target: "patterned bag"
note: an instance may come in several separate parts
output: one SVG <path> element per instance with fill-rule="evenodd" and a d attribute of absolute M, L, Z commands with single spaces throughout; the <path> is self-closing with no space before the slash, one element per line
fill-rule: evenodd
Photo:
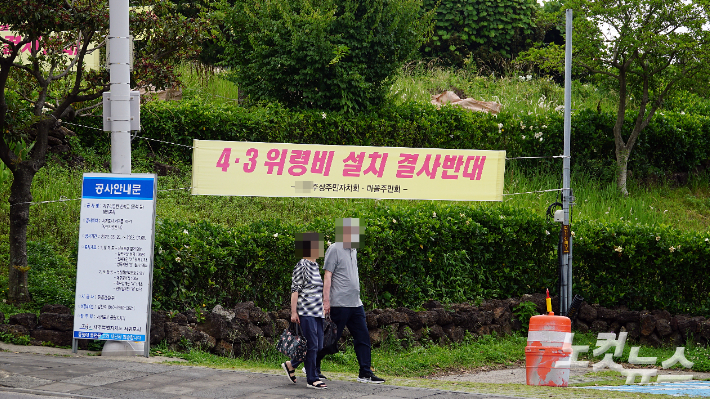
<path fill-rule="evenodd" d="M 294 361 L 302 361 L 306 358 L 307 342 L 301 331 L 299 333 L 299 324 L 295 323 L 290 323 L 288 328 L 283 331 L 277 344 L 276 349 Z"/>

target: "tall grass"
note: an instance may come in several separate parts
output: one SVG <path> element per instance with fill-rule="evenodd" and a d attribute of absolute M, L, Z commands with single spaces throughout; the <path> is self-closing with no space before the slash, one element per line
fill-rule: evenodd
<path fill-rule="evenodd" d="M 217 103 L 230 102 L 238 102 L 238 86 L 227 78 L 228 72 L 219 68 L 212 68 L 193 63 L 183 63 L 178 69 L 183 85 L 183 96 L 187 98 L 203 98 L 209 101 Z"/>
<path fill-rule="evenodd" d="M 431 102 L 431 95 L 447 90 L 452 90 L 481 101 L 494 101 L 503 104 L 503 111 L 517 113 L 535 113 L 564 106 L 564 89 L 550 78 L 541 78 L 522 73 L 511 72 L 503 76 L 484 76 L 473 70 L 458 70 L 440 67 L 434 63 L 412 62 L 401 69 L 392 82 L 387 100 L 398 104 L 407 101 L 426 103 Z M 238 98 L 238 85 L 228 79 L 229 72 L 221 69 L 208 69 L 192 63 L 184 63 L 178 68 L 183 84 L 183 96 L 191 98 L 197 97 L 218 103 L 225 102 L 235 102 Z M 599 108 L 605 111 L 615 111 L 617 94 L 601 89 L 591 84 L 574 81 L 573 86 L 572 109 Z"/>
<path fill-rule="evenodd" d="M 434 65 L 417 62 L 404 67 L 394 81 L 390 89 L 390 100 L 396 103 L 411 101 L 430 103 L 432 94 L 438 94 L 446 90 L 451 90 L 480 101 L 494 101 L 503 104 L 503 112 L 532 114 L 564 106 L 564 88 L 556 83 L 550 78 L 538 78 L 530 75 L 511 73 L 505 76 L 483 76 L 474 71 L 447 69 Z M 577 81 L 573 82 L 572 109 L 594 108 L 598 106 L 605 111 L 615 111 L 617 95 L 598 88 L 588 83 L 581 83 Z"/>

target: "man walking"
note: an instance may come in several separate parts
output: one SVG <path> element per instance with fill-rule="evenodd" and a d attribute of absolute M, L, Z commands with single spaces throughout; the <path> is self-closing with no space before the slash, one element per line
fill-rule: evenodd
<path fill-rule="evenodd" d="M 360 298 L 360 287 L 357 262 L 357 250 L 360 246 L 360 235 L 361 227 L 358 218 L 336 219 L 336 242 L 329 247 L 325 254 L 324 267 L 323 307 L 326 314 L 330 313 L 332 321 L 337 325 L 337 336 L 339 340 L 346 325 L 353 338 L 354 348 L 360 366 L 358 382 L 371 383 L 383 383 L 384 379 L 375 376 L 371 369 L 371 346 L 364 308 Z"/>

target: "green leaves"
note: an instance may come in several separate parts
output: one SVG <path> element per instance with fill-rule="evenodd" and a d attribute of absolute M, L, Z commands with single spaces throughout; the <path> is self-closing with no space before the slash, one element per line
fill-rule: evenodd
<path fill-rule="evenodd" d="M 689 308 L 700 314 L 710 312 L 710 281 L 705 264 L 710 251 L 707 239 L 708 233 L 683 232 L 667 227 L 636 226 L 625 224 L 605 224 L 593 222 L 584 222 L 575 227 L 576 235 L 574 247 L 575 265 L 575 292 L 602 304 L 624 305 L 634 310 L 663 308 L 672 312 L 687 313 Z"/>
<path fill-rule="evenodd" d="M 535 40 L 541 40 L 544 35 L 544 28 L 536 30 L 535 17 L 539 7 L 534 0 L 506 0 L 493 2 L 478 0 L 424 0 L 424 9 L 436 11 L 435 24 L 437 35 L 433 37 L 422 50 L 426 55 L 442 58 L 454 64 L 460 64 L 472 54 L 479 52 L 498 54 L 507 57 L 527 48 L 526 42 L 531 39 L 528 35 L 535 33 Z M 492 55 L 486 54 L 485 59 Z"/>
<path fill-rule="evenodd" d="M 549 285 L 556 269 L 549 250 L 554 243 L 552 238 L 544 234 L 545 222 L 542 218 L 505 207 L 485 210 L 465 206 L 422 203 L 415 206 L 402 209 L 383 206 L 359 217 L 367 219 L 366 244 L 359 252 L 360 278 L 364 297 L 368 298 L 368 307 L 417 307 L 429 298 L 452 302 L 461 302 L 539 290 Z M 275 309 L 287 305 L 292 267 L 297 261 L 292 247 L 296 231 L 318 231 L 324 233 L 326 240 L 334 241 L 334 226 L 325 219 L 312 225 L 296 227 L 279 222 L 259 222 L 240 229 L 230 229 L 204 222 L 193 224 L 163 220 L 157 227 L 154 281 L 154 304 L 164 309 L 180 309 L 186 307 L 211 307 L 217 304 L 230 305 L 236 302 L 251 301 L 266 309 Z M 522 247 L 521 240 L 535 245 Z"/>
<path fill-rule="evenodd" d="M 431 28 L 431 13 L 421 16 L 420 0 L 377 0 L 355 1 L 272 0 L 265 2 L 258 0 L 240 0 L 227 14 L 227 23 L 235 34 L 227 47 L 227 63 L 235 69 L 235 77 L 246 94 L 257 100 L 276 100 L 289 107 L 355 112 L 379 105 L 383 102 L 391 77 L 422 43 Z"/>

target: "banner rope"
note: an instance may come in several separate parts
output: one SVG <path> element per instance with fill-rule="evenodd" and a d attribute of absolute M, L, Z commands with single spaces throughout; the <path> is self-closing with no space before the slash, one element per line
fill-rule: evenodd
<path fill-rule="evenodd" d="M 531 194 L 536 193 L 553 192 L 562 191 L 563 189 L 559 188 L 561 189 L 553 189 L 545 190 L 533 191 L 517 193 L 511 193 L 505 194 L 507 193 L 502 194 L 505 196 L 508 195 L 512 195 Z"/>

